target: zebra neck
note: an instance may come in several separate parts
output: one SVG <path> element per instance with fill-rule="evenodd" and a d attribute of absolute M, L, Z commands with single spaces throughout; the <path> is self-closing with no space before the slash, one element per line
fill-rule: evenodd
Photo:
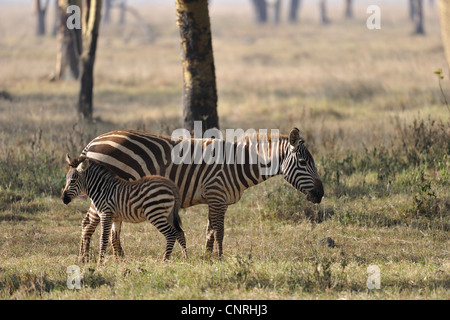
<path fill-rule="evenodd" d="M 263 182 L 270 178 L 278 175 L 282 173 L 281 168 L 283 161 L 284 161 L 289 150 L 289 142 L 287 137 L 281 136 L 278 141 L 273 142 L 269 143 L 269 147 L 260 145 L 258 149 L 258 153 L 259 161 L 257 166 L 258 170 L 258 184 Z M 264 148 L 264 150 L 260 149 Z"/>
<path fill-rule="evenodd" d="M 111 194 L 111 191 L 121 183 L 121 180 L 115 177 L 115 175 L 110 171 L 100 166 L 91 164 L 91 165 L 86 171 L 86 192 L 88 196 L 94 203 L 98 203 L 105 199 L 106 195 Z"/>

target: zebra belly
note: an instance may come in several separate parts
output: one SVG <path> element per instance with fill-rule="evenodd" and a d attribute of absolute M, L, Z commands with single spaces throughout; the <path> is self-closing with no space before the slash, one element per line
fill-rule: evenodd
<path fill-rule="evenodd" d="M 119 212 L 114 214 L 113 221 L 119 221 L 131 223 L 140 223 L 146 221 L 148 221 L 147 220 L 144 214 L 129 215 L 125 215 L 121 212 Z"/>

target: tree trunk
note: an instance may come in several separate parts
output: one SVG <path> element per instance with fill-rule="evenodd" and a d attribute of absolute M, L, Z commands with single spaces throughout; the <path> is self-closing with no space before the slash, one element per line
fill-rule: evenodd
<path fill-rule="evenodd" d="M 58 10 L 59 4 L 58 5 L 59 0 L 52 0 L 54 4 L 54 16 L 52 30 L 51 35 L 55 37 L 57 34 L 58 30 L 59 18 L 59 14 Z"/>
<path fill-rule="evenodd" d="M 415 0 L 409 0 L 409 16 L 411 21 L 414 21 L 415 13 Z"/>
<path fill-rule="evenodd" d="M 326 0 L 320 0 L 319 3 L 320 19 L 322 24 L 326 24 L 330 23 L 330 21 L 327 15 L 327 9 Z"/>
<path fill-rule="evenodd" d="M 439 0 L 438 5 L 439 14 L 440 18 L 441 34 L 443 45 L 444 46 L 446 59 L 449 67 L 450 69 L 450 2 L 447 0 Z"/>
<path fill-rule="evenodd" d="M 353 12 L 353 0 L 346 0 L 345 3 L 345 18 L 348 19 L 353 19 L 354 15 Z"/>
<path fill-rule="evenodd" d="M 278 25 L 279 24 L 281 19 L 280 20 L 281 8 L 281 0 L 277 0 L 273 2 L 274 16 L 274 24 Z"/>
<path fill-rule="evenodd" d="M 267 22 L 267 5 L 266 0 L 252 0 L 252 2 L 253 2 L 256 14 L 256 22 L 262 24 Z"/>
<path fill-rule="evenodd" d="M 73 5 L 81 6 L 81 0 L 58 0 L 57 17 L 58 15 L 57 32 L 57 38 L 58 44 L 56 68 L 56 72 L 52 80 L 60 80 L 64 78 L 68 65 L 69 67 L 70 73 L 73 78 L 78 79 L 79 75 L 79 59 L 81 52 L 81 30 L 75 28 L 71 30 L 67 27 L 66 23 L 68 18 L 67 7 Z"/>
<path fill-rule="evenodd" d="M 207 0 L 176 0 L 177 24 L 180 32 L 181 42 L 182 60 L 184 84 L 183 93 L 183 127 L 192 132 L 194 128 L 194 121 L 202 121 L 202 129 L 219 128 L 217 109 L 217 97 L 215 71 L 213 55 L 211 31 Z"/>
<path fill-rule="evenodd" d="M 34 8 L 36 16 L 37 16 L 36 33 L 37 36 L 41 36 L 45 35 L 46 31 L 45 24 L 45 19 L 49 1 L 47 0 L 45 6 L 42 6 L 42 2 L 39 0 L 34 0 Z"/>
<path fill-rule="evenodd" d="M 415 0 L 414 9 L 415 18 L 414 16 L 415 27 L 415 33 L 418 34 L 425 34 L 423 20 L 423 0 Z"/>
<path fill-rule="evenodd" d="M 300 4 L 300 0 L 291 0 L 290 4 L 289 13 L 289 21 L 292 23 L 294 23 L 298 21 L 298 11 Z"/>
<path fill-rule="evenodd" d="M 102 19 L 104 24 L 109 24 L 110 22 L 110 16 L 112 4 L 113 0 L 104 0 L 105 4 L 104 2 L 105 7 L 104 10 L 103 19 Z"/>
<path fill-rule="evenodd" d="M 80 57 L 80 85 L 78 105 L 78 113 L 81 118 L 90 121 L 92 120 L 93 110 L 93 83 L 94 85 L 93 73 L 96 50 L 99 28 L 101 17 L 101 12 L 102 0 L 86 0 L 83 10 L 82 29 L 82 53 Z"/>
<path fill-rule="evenodd" d="M 126 10 L 127 5 L 125 0 L 124 0 L 120 3 L 119 8 L 119 18 L 118 23 L 119 25 L 123 25 L 125 24 Z"/>

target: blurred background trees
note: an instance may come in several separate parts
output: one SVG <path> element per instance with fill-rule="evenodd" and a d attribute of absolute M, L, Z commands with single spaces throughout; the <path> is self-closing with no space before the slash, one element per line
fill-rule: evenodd
<path fill-rule="evenodd" d="M 125 0 L 34 0 L 33 5 L 36 18 L 36 35 L 42 36 L 46 34 L 46 20 L 51 4 L 55 4 L 53 24 L 50 34 L 57 36 L 57 52 L 55 72 L 51 76 L 52 81 L 72 78 L 79 79 L 80 87 L 77 108 L 81 118 L 91 119 L 93 112 L 93 87 L 94 79 L 93 72 L 96 47 L 102 10 L 102 21 L 106 26 L 114 22 L 118 25 L 125 25 L 127 15 L 132 16 L 146 36 L 148 42 L 153 42 L 156 36 L 148 22 L 152 18 L 144 17 Z M 176 2 L 176 19 L 181 39 L 183 77 L 184 81 L 183 96 L 183 123 L 186 128 L 193 129 L 193 121 L 200 120 L 204 123 L 204 129 L 218 126 L 217 103 L 217 94 L 211 36 L 211 28 L 209 19 L 208 0 L 188 1 L 180 0 Z M 283 12 L 287 12 L 286 21 L 293 23 L 299 23 L 303 0 L 250 0 L 247 4 L 253 8 L 256 24 L 267 24 L 280 25 L 283 20 Z M 425 34 L 425 25 L 424 18 L 425 4 L 434 5 L 434 0 L 408 0 L 405 10 L 413 24 L 413 34 Z M 65 26 L 68 16 L 67 9 L 68 5 L 77 5 L 81 7 L 84 3 L 83 18 L 83 30 L 76 29 L 70 30 Z M 315 0 L 314 5 L 318 8 L 319 25 L 331 23 L 328 13 L 328 0 Z M 354 0 L 340 0 L 343 19 L 355 19 Z M 442 36 L 445 41 L 450 41 L 446 27 L 446 1 L 440 1 Z M 116 19 L 113 18 L 113 12 L 117 13 Z"/>

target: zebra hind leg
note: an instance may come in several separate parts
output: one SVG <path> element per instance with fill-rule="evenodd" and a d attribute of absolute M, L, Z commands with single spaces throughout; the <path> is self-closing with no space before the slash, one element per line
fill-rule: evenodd
<path fill-rule="evenodd" d="M 186 242 L 184 231 L 178 231 L 176 235 L 176 239 L 178 242 L 182 251 L 183 258 L 186 259 L 187 259 L 187 255 Z"/>
<path fill-rule="evenodd" d="M 113 255 L 117 258 L 122 258 L 124 257 L 124 253 L 121 245 L 120 238 L 121 229 L 122 221 L 114 221 L 112 225 L 110 241 L 113 249 Z"/>
<path fill-rule="evenodd" d="M 167 224 L 167 229 L 163 231 L 159 230 L 162 232 L 166 239 L 166 248 L 163 257 L 163 262 L 169 260 L 176 240 L 177 240 L 177 235 L 178 231 L 174 228 L 171 226 Z"/>

